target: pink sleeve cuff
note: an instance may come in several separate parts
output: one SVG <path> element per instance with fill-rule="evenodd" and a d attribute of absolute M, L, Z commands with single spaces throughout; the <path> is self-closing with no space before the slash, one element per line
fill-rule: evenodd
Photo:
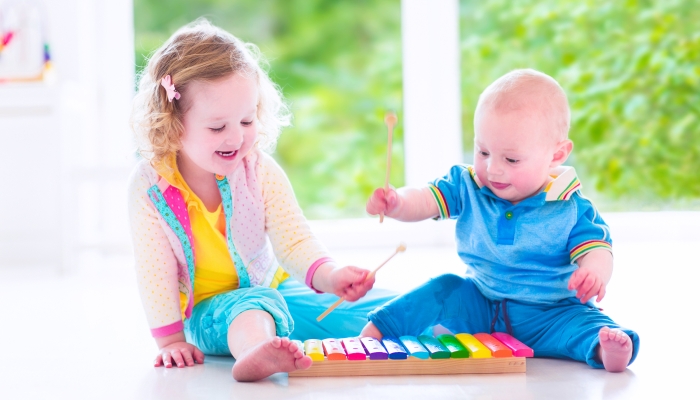
<path fill-rule="evenodd" d="M 175 323 L 161 327 L 153 329 L 151 329 L 151 333 L 154 338 L 164 337 L 184 330 L 184 325 L 182 321 L 177 321 Z"/>
<path fill-rule="evenodd" d="M 318 268 L 323 264 L 327 262 L 333 262 L 334 260 L 329 257 L 325 257 L 319 259 L 312 264 L 307 273 L 305 280 L 306 285 L 317 293 L 324 293 L 319 291 L 313 287 L 312 280 L 315 273 Z"/>

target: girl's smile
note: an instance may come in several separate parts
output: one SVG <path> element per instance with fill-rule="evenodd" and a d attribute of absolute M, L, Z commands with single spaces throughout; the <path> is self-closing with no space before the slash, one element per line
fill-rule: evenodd
<path fill-rule="evenodd" d="M 229 151 L 225 152 L 221 151 L 216 151 L 217 154 L 223 158 L 227 160 L 232 160 L 238 152 L 237 150 L 232 150 L 234 151 Z"/>

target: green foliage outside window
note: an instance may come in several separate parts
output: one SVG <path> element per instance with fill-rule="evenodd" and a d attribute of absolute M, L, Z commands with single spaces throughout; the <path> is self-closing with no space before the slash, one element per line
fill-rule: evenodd
<path fill-rule="evenodd" d="M 473 141 L 473 112 L 479 93 L 493 80 L 512 69 L 530 67 L 543 71 L 556 78 L 567 92 L 572 110 L 571 139 L 575 142 L 574 155 L 571 162 L 583 177 L 585 193 L 595 189 L 614 209 L 623 209 L 631 203 L 633 207 L 644 208 L 643 204 L 667 204 L 674 201 L 696 208 L 692 200 L 700 198 L 700 78 L 700 6 L 692 0 L 646 1 L 594 1 L 490 0 L 485 2 L 461 0 L 462 85 L 464 141 L 470 148 Z"/>
<path fill-rule="evenodd" d="M 473 111 L 478 95 L 489 83 L 511 69 L 529 67 L 544 71 L 558 80 L 568 94 L 572 110 L 571 138 L 576 144 L 570 163 L 576 167 L 584 182 L 584 193 L 595 198 L 602 209 L 656 209 L 679 203 L 683 207 L 700 208 L 700 29 L 700 10 L 695 0 L 640 1 L 554 0 L 460 0 L 463 129 L 467 160 L 473 138 Z M 373 188 L 383 185 L 386 145 L 385 112 L 398 111 L 399 121 L 394 137 L 391 183 L 396 186 L 403 185 L 401 41 L 400 0 L 188 0 L 134 0 L 137 71 L 143 67 L 145 57 L 179 27 L 203 16 L 242 39 L 257 44 L 270 62 L 270 73 L 291 104 L 294 126 L 283 131 L 275 155 L 289 176 L 301 205 L 309 218 L 363 217 L 365 200 Z"/>
<path fill-rule="evenodd" d="M 134 0 L 135 42 L 137 69 L 143 68 L 144 58 L 164 42 L 177 28 L 200 17 L 204 17 L 243 40 L 257 45 L 270 62 L 270 77 L 281 87 L 294 115 L 293 126 L 283 131 L 274 155 L 288 174 L 298 199 L 307 216 L 311 218 L 358 217 L 365 215 L 364 205 L 372 189 L 383 186 L 385 174 L 387 135 L 383 120 L 386 112 L 397 111 L 400 123 L 394 133 L 391 181 L 396 187 L 403 184 L 403 160 L 401 116 L 402 84 L 400 14 L 400 0 L 298 0 L 288 1 L 266 0 L 176 0 L 165 2 L 157 0 Z"/>

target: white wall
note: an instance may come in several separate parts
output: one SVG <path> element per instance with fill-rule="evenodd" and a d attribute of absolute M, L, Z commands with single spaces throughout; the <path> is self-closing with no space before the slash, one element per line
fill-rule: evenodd
<path fill-rule="evenodd" d="M 131 137 L 128 125 L 129 108 L 133 92 L 133 23 L 132 0 L 56 0 L 42 2 L 47 12 L 47 37 L 52 53 L 55 81 L 47 83 L 22 83 L 0 84 L 0 182 L 3 192 L 0 196 L 0 267 L 50 265 L 61 271 L 73 269 L 79 250 L 96 244 L 119 243 L 127 234 L 123 207 L 124 185 L 132 160 L 129 153 Z M 126 246 L 116 244 L 125 252 Z"/>
<path fill-rule="evenodd" d="M 52 99 L 55 95 L 55 90 L 38 85 L 30 85 L 20 88 L 3 84 L 0 89 L 0 266 L 19 263 L 49 263 L 61 255 L 60 235 L 61 231 L 60 216 L 60 176 L 60 134 L 55 129 L 58 119 Z"/>

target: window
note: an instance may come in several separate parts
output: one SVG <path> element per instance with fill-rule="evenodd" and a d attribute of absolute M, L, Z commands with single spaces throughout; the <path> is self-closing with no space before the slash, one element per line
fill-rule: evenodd
<path fill-rule="evenodd" d="M 346 2 L 318 0 L 288 1 L 240 0 L 236 1 L 184 0 L 170 1 L 165 8 L 160 0 L 134 0 L 135 48 L 138 70 L 145 64 L 144 57 L 161 45 L 177 28 L 202 16 L 245 41 L 256 44 L 270 62 L 270 77 L 281 87 L 294 115 L 293 126 L 283 131 L 274 154 L 292 181 L 297 197 L 307 216 L 312 219 L 364 217 L 364 203 L 372 190 L 383 185 L 385 177 L 387 130 L 384 124 L 385 112 L 396 111 L 400 121 L 394 132 L 391 181 L 396 186 L 403 185 L 404 167 L 402 109 L 401 28 L 401 1 L 369 0 Z"/>
<path fill-rule="evenodd" d="M 700 71 L 697 65 L 700 43 L 696 22 L 700 16 L 696 1 L 688 0 L 665 2 L 618 2 L 542 1 L 530 0 L 515 2 L 497 0 L 485 2 L 460 0 L 462 101 L 465 153 L 470 154 L 473 140 L 473 112 L 480 92 L 492 81 L 512 69 L 529 67 L 545 72 L 558 80 L 567 93 L 572 111 L 570 137 L 576 144 L 573 155 L 569 160 L 582 178 L 586 195 L 593 198 L 603 210 L 620 211 L 674 208 L 700 209 L 700 174 L 695 173 L 700 167 L 700 131 L 697 127 L 700 119 Z"/>

